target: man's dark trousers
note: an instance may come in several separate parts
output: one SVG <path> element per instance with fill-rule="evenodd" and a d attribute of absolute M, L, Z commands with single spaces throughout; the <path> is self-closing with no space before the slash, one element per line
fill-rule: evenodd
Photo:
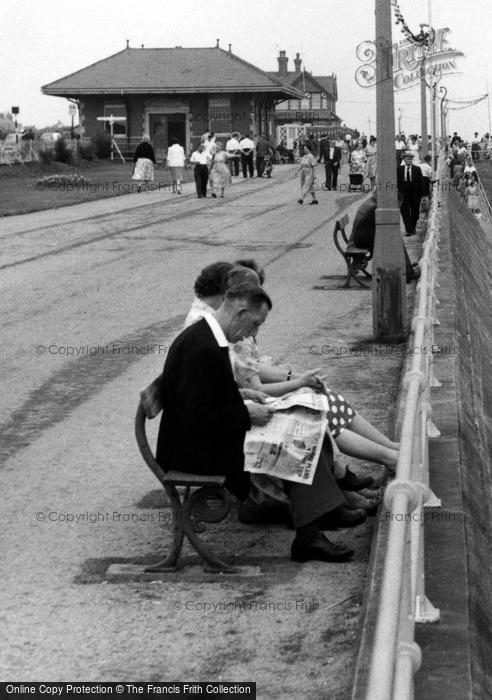
<path fill-rule="evenodd" d="M 335 190 L 337 187 L 337 182 L 338 176 L 339 166 L 337 163 L 335 166 L 332 160 L 325 161 L 325 173 L 326 185 L 327 189 Z"/>
<path fill-rule="evenodd" d="M 241 153 L 241 161 L 242 167 L 243 177 L 246 178 L 249 171 L 249 176 L 252 177 L 254 176 L 254 164 L 253 151 L 251 151 L 247 154 Z"/>
<path fill-rule="evenodd" d="M 194 169 L 194 175 L 196 190 L 198 197 L 206 197 L 207 186 L 209 173 L 207 165 L 203 164 L 197 163 Z"/>

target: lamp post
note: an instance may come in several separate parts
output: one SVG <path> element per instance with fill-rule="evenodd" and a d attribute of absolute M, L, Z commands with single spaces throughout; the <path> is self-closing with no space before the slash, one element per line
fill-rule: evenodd
<path fill-rule="evenodd" d="M 446 111 L 445 106 L 447 103 L 446 95 L 447 97 L 447 89 L 444 85 L 439 88 L 439 92 L 445 92 L 441 100 L 440 106 L 441 126 L 441 136 L 443 140 L 446 138 Z"/>
<path fill-rule="evenodd" d="M 71 140 L 75 139 L 74 138 L 74 118 L 76 111 L 76 107 L 74 104 L 70 104 L 69 107 L 69 114 L 71 118 Z"/>
<path fill-rule="evenodd" d="M 378 155 L 377 162 L 377 180 L 378 206 L 376 212 L 376 230 L 373 263 L 373 329 L 376 340 L 380 342 L 395 343 L 403 342 L 407 335 L 407 320 L 404 253 L 400 229 L 400 213 L 398 208 L 394 140 L 395 114 L 394 104 L 391 5 L 390 0 L 375 0 L 376 36 L 376 95 Z"/>

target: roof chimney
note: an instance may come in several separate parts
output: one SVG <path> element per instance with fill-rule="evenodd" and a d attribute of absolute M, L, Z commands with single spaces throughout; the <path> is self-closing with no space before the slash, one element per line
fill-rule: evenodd
<path fill-rule="evenodd" d="M 216 48 L 220 48 L 219 45 L 220 38 L 219 40 L 217 37 L 216 42 Z"/>
<path fill-rule="evenodd" d="M 143 49 L 144 48 L 144 44 L 141 44 L 141 48 Z"/>
<path fill-rule="evenodd" d="M 229 53 L 232 53 L 232 45 L 230 42 L 228 45 L 228 49 Z"/>
<path fill-rule="evenodd" d="M 127 49 L 130 48 L 130 43 L 129 39 L 126 39 L 126 47 Z"/>
<path fill-rule="evenodd" d="M 301 65 L 302 61 L 299 53 L 296 53 L 296 56 L 294 60 L 295 71 L 296 73 L 300 73 L 301 71 Z"/>
<path fill-rule="evenodd" d="M 285 50 L 280 50 L 278 58 L 277 57 L 279 67 L 278 74 L 281 77 L 287 77 L 288 73 L 288 58 L 285 54 Z"/>

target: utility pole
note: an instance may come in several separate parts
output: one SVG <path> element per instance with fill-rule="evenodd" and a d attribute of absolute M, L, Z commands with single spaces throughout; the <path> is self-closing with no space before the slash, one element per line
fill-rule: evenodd
<path fill-rule="evenodd" d="M 422 155 L 424 156 L 428 154 L 428 138 L 427 115 L 427 99 L 425 73 L 425 56 L 426 48 L 422 47 L 423 52 L 421 69 L 420 74 L 420 83 L 421 115 L 421 126 L 422 148 Z"/>
<path fill-rule="evenodd" d="M 377 342 L 398 343 L 404 341 L 408 333 L 407 322 L 405 266 L 403 243 L 400 232 L 400 214 L 398 206 L 396 160 L 394 141 L 395 113 L 394 102 L 392 40 L 392 20 L 390 0 L 375 0 L 376 30 L 376 91 L 378 155 L 377 162 L 377 180 L 378 206 L 376 212 L 376 231 L 373 262 L 373 330 Z"/>

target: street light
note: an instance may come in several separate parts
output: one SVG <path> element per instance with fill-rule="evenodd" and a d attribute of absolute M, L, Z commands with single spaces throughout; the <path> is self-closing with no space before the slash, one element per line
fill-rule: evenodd
<path fill-rule="evenodd" d="M 447 89 L 444 85 L 439 88 L 439 92 L 445 92 L 441 100 L 440 106 L 441 124 L 441 135 L 442 139 L 446 139 L 446 115 L 447 109 L 446 111 L 447 99 L 446 100 L 447 93 Z"/>

